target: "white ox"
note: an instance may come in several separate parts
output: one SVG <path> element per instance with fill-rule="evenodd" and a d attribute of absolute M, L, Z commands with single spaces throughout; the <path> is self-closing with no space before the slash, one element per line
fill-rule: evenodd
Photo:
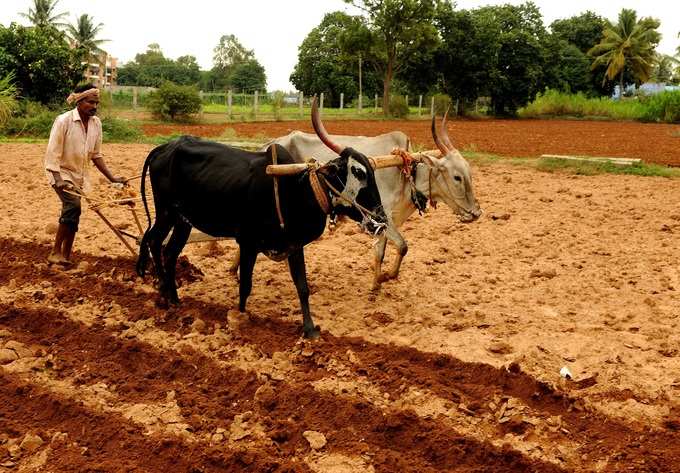
<path fill-rule="evenodd" d="M 380 236 L 375 246 L 375 262 L 372 289 L 378 290 L 382 281 L 397 278 L 402 260 L 408 249 L 406 241 L 397 230 L 416 210 L 424 210 L 427 202 L 443 202 L 457 214 L 461 222 L 472 222 L 482 214 L 474 194 L 469 164 L 452 144 L 447 132 L 444 118 L 439 131 L 433 117 L 432 124 L 432 133 L 434 141 L 441 152 L 441 158 L 420 153 L 416 155 L 418 163 L 415 162 L 411 180 L 398 168 L 384 168 L 375 170 L 375 177 L 382 202 L 390 224 L 388 230 Z M 408 136 L 398 130 L 373 137 L 334 135 L 328 135 L 331 141 L 340 146 L 353 148 L 367 156 L 389 155 L 396 147 L 407 151 L 410 146 Z M 294 131 L 287 135 L 274 139 L 263 146 L 263 150 L 275 143 L 282 145 L 300 163 L 312 157 L 322 164 L 338 156 L 315 134 Z M 388 238 L 397 246 L 398 255 L 390 272 L 382 273 L 381 269 Z M 236 261 L 231 271 L 237 269 Z"/>

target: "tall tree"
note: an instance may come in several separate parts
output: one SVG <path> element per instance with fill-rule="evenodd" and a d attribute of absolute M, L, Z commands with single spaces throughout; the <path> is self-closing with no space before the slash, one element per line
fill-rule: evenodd
<path fill-rule="evenodd" d="M 255 59 L 251 59 L 235 66 L 232 72 L 230 79 L 231 85 L 239 92 L 250 92 L 266 90 L 266 77 L 264 67 Z"/>
<path fill-rule="evenodd" d="M 363 17 L 349 15 L 340 11 L 326 14 L 319 25 L 310 32 L 298 48 L 298 61 L 290 77 L 290 81 L 299 90 L 308 95 L 324 93 L 326 102 L 335 105 L 339 103 L 340 93 L 344 93 L 348 101 L 358 96 L 358 72 L 360 55 L 365 56 L 365 46 L 370 43 L 370 31 L 366 28 Z M 373 69 L 362 70 L 362 94 L 371 95 L 381 89 L 380 79 Z"/>
<path fill-rule="evenodd" d="M 656 56 L 655 49 L 661 37 L 657 29 L 660 25 L 659 20 L 649 17 L 642 18 L 638 21 L 636 11 L 629 9 L 622 9 L 619 15 L 617 24 L 610 24 L 604 29 L 602 41 L 587 52 L 594 58 L 592 65 L 593 69 L 601 65 L 608 65 L 602 81 L 612 81 L 618 76 L 621 96 L 624 89 L 624 75 L 627 69 L 632 73 L 634 80 L 640 83 L 648 80 L 652 73 Z"/>
<path fill-rule="evenodd" d="M 433 24 L 435 9 L 435 0 L 343 0 L 347 3 L 353 5 L 365 13 L 372 36 L 370 43 L 370 49 L 366 55 L 366 60 L 371 63 L 381 74 L 383 78 L 383 113 L 389 116 L 389 104 L 392 81 L 404 66 L 405 59 L 417 54 L 423 49 L 433 49 L 437 43 L 437 31 Z"/>
<path fill-rule="evenodd" d="M 230 86 L 231 77 L 236 67 L 255 58 L 253 50 L 246 49 L 233 34 L 228 35 L 223 35 L 220 39 L 218 44 L 213 50 L 213 64 L 212 75 L 213 88 L 218 89 L 222 89 Z"/>
<path fill-rule="evenodd" d="M 167 81 L 182 85 L 197 85 L 201 78 L 199 67 L 195 57 L 190 55 L 181 56 L 176 61 L 165 57 L 160 47 L 156 42 L 147 46 L 147 50 L 143 53 L 138 53 L 134 60 L 118 68 L 118 83 L 122 85 L 134 85 L 158 87 Z"/>
<path fill-rule="evenodd" d="M 102 56 L 103 51 L 100 47 L 103 43 L 109 41 L 105 39 L 99 39 L 98 36 L 104 23 L 94 24 L 94 18 L 87 14 L 83 14 L 78 17 L 75 24 L 69 24 L 65 27 L 74 47 L 82 49 L 86 58 L 91 60 L 96 58 L 101 64 Z"/>
<path fill-rule="evenodd" d="M 13 23 L 7 29 L 0 24 L 0 78 L 13 71 L 16 78 L 16 84 L 22 97 L 38 101 L 45 104 L 56 103 L 61 104 L 71 90 L 82 78 L 83 71 L 81 51 L 70 47 L 63 33 L 53 28 L 42 28 L 24 27 Z"/>
<path fill-rule="evenodd" d="M 41 27 L 48 27 L 50 26 L 59 28 L 66 25 L 62 21 L 68 14 L 68 12 L 56 13 L 55 10 L 59 0 L 33 0 L 33 7 L 29 9 L 28 13 L 21 13 L 21 15 L 29 20 L 34 26 Z"/>

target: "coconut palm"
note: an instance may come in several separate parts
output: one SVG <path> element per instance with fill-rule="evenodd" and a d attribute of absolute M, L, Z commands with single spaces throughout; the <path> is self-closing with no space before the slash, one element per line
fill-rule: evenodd
<path fill-rule="evenodd" d="M 16 98 L 18 92 L 14 80 L 14 72 L 9 73 L 0 79 L 0 126 L 4 125 L 10 117 L 17 105 Z"/>
<path fill-rule="evenodd" d="M 590 69 L 594 69 L 601 65 L 606 65 L 607 67 L 603 80 L 603 84 L 608 80 L 613 81 L 618 75 L 621 94 L 623 91 L 625 70 L 629 70 L 637 81 L 643 82 L 649 79 L 654 67 L 656 55 L 655 48 L 661 37 L 657 30 L 660 25 L 659 20 L 649 17 L 643 18 L 638 21 L 636 11 L 628 9 L 622 9 L 619 15 L 617 24 L 609 24 L 604 30 L 601 42 L 588 51 L 588 55 L 595 57 Z"/>
<path fill-rule="evenodd" d="M 68 12 L 64 12 L 56 14 L 55 9 L 59 1 L 60 0 L 34 0 L 33 8 L 29 8 L 28 13 L 21 13 L 22 16 L 28 19 L 31 23 L 37 27 L 44 27 L 53 26 L 59 28 L 65 25 L 61 20 L 68 15 Z"/>
<path fill-rule="evenodd" d="M 77 18 L 76 24 L 69 24 L 66 26 L 67 32 L 72 42 L 74 47 L 84 50 L 89 60 L 101 56 L 103 52 L 99 45 L 110 40 L 98 39 L 97 37 L 101 29 L 104 25 L 100 23 L 95 26 L 93 18 L 86 13 Z"/>

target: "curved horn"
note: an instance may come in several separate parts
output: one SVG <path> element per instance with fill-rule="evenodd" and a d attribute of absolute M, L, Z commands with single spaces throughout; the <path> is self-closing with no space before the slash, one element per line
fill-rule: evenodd
<path fill-rule="evenodd" d="M 455 147 L 452 143 L 448 133 L 446 125 L 448 114 L 451 105 L 449 105 L 444 116 L 443 117 L 441 122 L 440 135 L 439 135 L 445 146 L 451 151 L 455 149 Z"/>
<path fill-rule="evenodd" d="M 444 156 L 450 152 L 446 147 L 441 140 L 439 136 L 438 131 L 436 124 L 436 119 L 433 114 L 431 125 L 431 130 L 433 139 L 437 147 Z"/>
<path fill-rule="evenodd" d="M 316 96 L 314 96 L 312 101 L 311 114 L 312 124 L 317 135 L 323 143 L 337 154 L 340 155 L 344 149 L 339 146 L 331 141 L 325 128 L 320 119 Z"/>

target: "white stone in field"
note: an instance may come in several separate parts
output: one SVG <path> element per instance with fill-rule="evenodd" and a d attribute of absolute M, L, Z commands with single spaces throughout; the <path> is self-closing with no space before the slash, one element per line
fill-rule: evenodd
<path fill-rule="evenodd" d="M 324 447 L 327 442 L 324 434 L 316 431 L 305 431 L 302 436 L 309 442 L 310 446 L 313 450 L 318 450 Z"/>

